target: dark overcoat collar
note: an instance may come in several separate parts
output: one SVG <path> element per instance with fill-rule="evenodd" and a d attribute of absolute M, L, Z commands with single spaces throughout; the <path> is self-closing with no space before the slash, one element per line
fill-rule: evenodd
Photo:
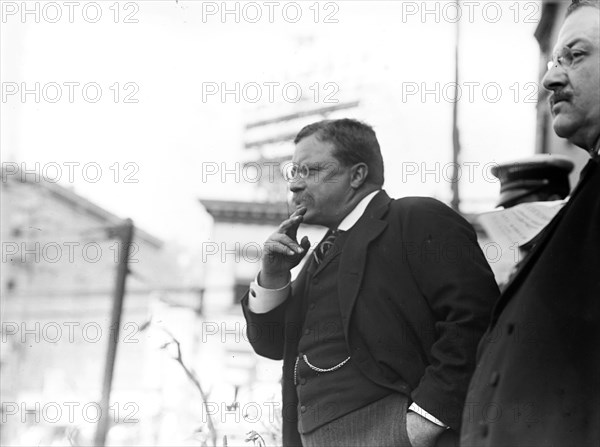
<path fill-rule="evenodd" d="M 506 285 L 502 294 L 493 308 L 491 326 L 495 324 L 500 313 L 517 289 L 527 277 L 531 269 L 535 264 L 562 220 L 563 216 L 567 213 L 578 195 L 583 188 L 587 180 L 589 180 L 596 169 L 599 169 L 600 159 L 591 159 L 582 170 L 580 180 L 572 192 L 568 202 L 542 231 L 539 236 L 539 240 L 531 251 L 524 259 L 519 267 L 517 272 Z"/>

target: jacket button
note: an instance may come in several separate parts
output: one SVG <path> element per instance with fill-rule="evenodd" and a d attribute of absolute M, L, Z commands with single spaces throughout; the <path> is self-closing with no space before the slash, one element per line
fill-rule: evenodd
<path fill-rule="evenodd" d="M 301 378 L 300 380 L 300 384 L 303 385 L 305 385 L 307 381 L 306 378 Z"/>
<path fill-rule="evenodd" d="M 483 437 L 487 437 L 489 433 L 489 428 L 487 424 L 482 424 L 481 429 L 481 436 Z"/>
<path fill-rule="evenodd" d="M 311 310 L 315 309 L 316 305 L 315 303 L 311 303 L 309 307 Z"/>
<path fill-rule="evenodd" d="M 311 332 L 311 330 L 310 329 L 306 329 L 304 332 L 305 335 L 309 335 Z"/>
<path fill-rule="evenodd" d="M 493 371 L 490 377 L 490 382 L 489 380 L 490 385 L 494 387 L 498 384 L 500 376 L 500 375 L 497 371 Z"/>
<path fill-rule="evenodd" d="M 306 412 L 306 408 L 303 404 L 300 408 L 300 410 L 303 414 L 304 413 Z"/>

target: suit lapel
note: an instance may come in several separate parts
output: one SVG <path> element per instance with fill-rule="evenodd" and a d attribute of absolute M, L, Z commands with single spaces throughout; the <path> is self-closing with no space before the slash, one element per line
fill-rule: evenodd
<path fill-rule="evenodd" d="M 373 199 L 362 216 L 351 230 L 350 230 L 341 255 L 338 283 L 338 291 L 341 311 L 345 334 L 347 335 L 351 315 L 360 287 L 364 274 L 368 248 L 371 242 L 381 234 L 388 225 L 382 218 L 388 211 L 391 200 L 385 192 L 381 190 Z"/>
<path fill-rule="evenodd" d="M 303 326 L 304 316 L 303 305 L 307 282 L 309 280 L 314 269 L 313 263 L 313 259 L 307 259 L 297 277 L 291 284 L 291 296 L 288 298 L 292 301 L 289 304 L 290 308 L 286 312 L 286 326 L 290 327 Z"/>

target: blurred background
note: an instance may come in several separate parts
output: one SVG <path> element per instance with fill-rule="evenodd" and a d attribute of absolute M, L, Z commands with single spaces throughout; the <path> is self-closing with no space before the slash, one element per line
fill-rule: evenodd
<path fill-rule="evenodd" d="M 574 186 L 585 157 L 552 133 L 541 80 L 568 1 L 384 1 L 218 2 L 149 0 L 130 2 L 2 2 L 0 73 L 2 91 L 0 140 L 2 163 L 1 202 L 1 444 L 14 445 L 278 445 L 281 363 L 256 357 L 248 344 L 239 300 L 258 271 L 262 243 L 287 214 L 286 187 L 280 172 L 293 153 L 293 136 L 306 124 L 326 118 L 352 117 L 370 123 L 377 133 L 385 159 L 386 191 L 395 198 L 416 195 L 433 196 L 458 210 L 475 225 L 482 247 L 500 283 L 518 260 L 515 250 L 500 249 L 477 222 L 477 214 L 495 209 L 500 187 L 491 167 L 537 153 L 565 154 L 576 163 L 570 182 Z M 300 227 L 316 244 L 322 229 Z"/>

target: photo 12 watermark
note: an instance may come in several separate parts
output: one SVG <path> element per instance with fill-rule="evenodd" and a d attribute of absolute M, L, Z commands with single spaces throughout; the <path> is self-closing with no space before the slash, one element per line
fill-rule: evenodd
<path fill-rule="evenodd" d="M 204 424 L 210 419 L 213 421 L 217 421 L 223 424 L 230 423 L 256 423 L 263 422 L 274 423 L 278 420 L 282 410 L 282 406 L 281 402 L 272 401 L 254 402 L 248 402 L 242 403 L 238 402 L 230 403 L 224 402 L 206 401 L 202 408 L 201 420 Z"/>
<path fill-rule="evenodd" d="M 61 103 L 84 103 L 93 104 L 101 102 L 128 104 L 135 104 L 139 103 L 138 95 L 140 88 L 138 84 L 130 81 L 101 83 L 93 81 L 83 82 L 73 81 L 25 82 L 6 81 L 1 83 L 1 103 L 46 103 L 50 104 Z"/>
<path fill-rule="evenodd" d="M 507 20 L 516 23 L 538 23 L 541 15 L 541 1 L 477 1 L 428 0 L 424 1 L 401 1 L 401 23 L 455 23 L 460 22 L 469 23 L 482 22 L 492 24 Z"/>
<path fill-rule="evenodd" d="M 60 2 L 52 1 L 1 1 L 0 5 L 1 19 L 2 24 L 19 23 L 48 23 L 52 24 L 61 23 L 87 23 L 94 24 L 107 21 L 112 23 L 133 24 L 139 23 L 138 15 L 140 7 L 138 2 L 103 1 L 95 2 L 64 1 Z"/>
<path fill-rule="evenodd" d="M 84 422 L 91 423 L 98 423 L 102 416 L 102 408 L 98 402 L 74 402 L 70 401 L 52 402 L 26 402 L 5 401 L 1 402 L 1 417 L 3 425 L 14 420 L 21 423 L 72 424 Z M 139 411 L 139 405 L 134 402 L 121 403 L 113 402 L 108 409 L 109 417 L 113 423 L 138 423 L 136 416 Z"/>
<path fill-rule="evenodd" d="M 272 104 L 277 102 L 296 103 L 303 99 L 316 103 L 327 104 L 339 104 L 337 96 L 340 89 L 337 83 L 331 82 L 316 82 L 303 85 L 297 82 L 280 82 L 274 81 L 252 82 L 236 82 L 230 83 L 222 82 L 209 81 L 201 83 L 203 103 L 257 103 L 262 102 Z"/>
<path fill-rule="evenodd" d="M 243 2 L 237 1 L 223 1 L 219 2 L 203 1 L 201 5 L 201 15 L 203 23 L 271 23 L 288 23 L 292 24 L 303 22 L 330 24 L 339 23 L 340 2 L 326 2 L 318 1 L 285 2 L 271 1 L 262 2 L 248 1 Z"/>
<path fill-rule="evenodd" d="M 80 343 L 89 343 L 94 344 L 102 341 L 105 342 L 109 339 L 113 340 L 117 331 L 115 327 L 103 328 L 98 322 L 92 321 L 85 322 L 73 321 L 49 322 L 3 321 L 1 325 L 1 339 L 2 345 L 11 341 L 27 344 L 36 343 L 50 344 L 67 343 L 71 344 Z M 138 343 L 141 341 L 137 337 L 140 332 L 140 325 L 134 322 L 125 322 L 120 325 L 119 338 L 120 343 Z"/>
<path fill-rule="evenodd" d="M 78 182 L 97 183 L 104 178 L 115 183 L 139 183 L 138 174 L 140 170 L 139 164 L 132 162 L 112 162 L 108 164 L 103 164 L 93 161 L 84 162 L 65 161 L 61 162 L 35 162 L 31 163 L 23 162 L 2 162 L 1 166 L 2 178 L 2 184 L 14 180 L 22 182 L 35 183 L 47 182 L 52 183 L 74 183 Z"/>
<path fill-rule="evenodd" d="M 483 404 L 478 402 L 466 401 L 464 407 L 463 418 L 469 421 L 478 421 L 482 420 L 491 424 L 496 423 L 503 419 L 508 422 L 532 424 L 539 422 L 540 411 L 534 402 L 518 401 L 513 403 L 509 406 L 504 406 L 495 402 L 490 402 Z M 492 380 L 497 380 L 492 377 Z"/>
<path fill-rule="evenodd" d="M 201 248 L 202 262 L 220 263 L 222 264 L 233 263 L 237 264 L 242 263 L 256 264 L 261 262 L 263 256 L 269 252 L 264 245 L 264 242 L 237 242 L 233 243 L 210 241 L 204 241 Z M 478 256 L 471 245 L 462 246 L 454 243 L 447 243 L 433 249 L 427 246 L 407 242 L 403 246 L 401 256 L 426 258 L 433 262 L 444 264 L 451 262 L 460 262 L 466 259 L 471 259 Z M 493 264 L 499 262 L 509 253 L 514 262 L 519 262 L 522 257 L 518 243 L 514 243 L 507 248 L 494 241 L 484 242 L 480 247 L 488 263 Z M 316 248 L 316 243 L 313 243 L 311 248 Z"/>
<path fill-rule="evenodd" d="M 119 264 L 122 250 L 128 247 L 128 264 L 135 264 L 140 262 L 137 256 L 140 244 L 133 242 L 127 247 L 121 242 L 116 241 L 107 246 L 98 242 L 64 241 L 2 241 L 1 245 L 2 251 L 2 264 L 53 264 L 64 263 L 80 265 L 84 263 L 91 264 L 98 264 L 102 260 Z"/>
<path fill-rule="evenodd" d="M 419 162 L 403 161 L 393 168 L 394 174 L 399 176 L 402 183 L 406 183 L 410 181 L 418 181 L 421 183 L 454 183 L 458 182 L 465 183 L 477 183 L 483 181 L 487 183 L 499 183 L 499 179 L 490 173 L 494 167 L 499 165 L 495 162 L 489 162 L 483 163 L 471 161 L 462 161 L 461 163 L 451 162 L 444 163 L 438 162 Z"/>
<path fill-rule="evenodd" d="M 243 163 L 237 162 L 229 163 L 205 162 L 201 163 L 201 179 L 202 183 L 218 180 L 222 183 L 232 182 L 237 183 L 278 183 L 282 181 L 293 182 L 304 180 L 309 180 L 313 182 L 337 183 L 336 175 L 342 166 L 339 162 L 299 164 L 290 160 L 281 162 L 277 161 L 251 162 Z"/>
<path fill-rule="evenodd" d="M 471 103 L 482 102 L 495 104 L 504 99 L 516 103 L 537 104 L 540 90 L 539 84 L 535 82 L 515 82 L 509 85 L 505 85 L 494 81 L 487 82 L 471 81 L 442 83 L 438 82 L 403 81 L 401 85 L 401 93 L 402 103 L 447 103 L 466 102 Z"/>

